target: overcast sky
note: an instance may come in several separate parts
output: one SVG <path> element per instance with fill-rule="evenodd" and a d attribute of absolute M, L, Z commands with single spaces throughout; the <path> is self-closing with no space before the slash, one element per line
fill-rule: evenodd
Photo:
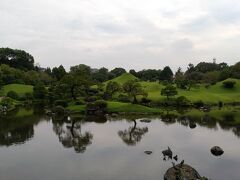
<path fill-rule="evenodd" d="M 45 67 L 48 66 L 52 67 L 62 64 L 67 67 L 78 64 L 86 64 L 97 68 L 105 66 L 110 69 L 119 66 L 128 69 L 134 68 L 138 70 L 150 68 L 161 68 L 167 65 L 171 66 L 174 70 L 178 67 L 186 67 L 189 62 L 196 63 L 202 61 L 211 61 L 215 57 L 218 62 L 225 61 L 231 65 L 240 60 L 240 0 L 0 0 L 0 47 L 7 47 L 25 50 L 34 56 L 36 62 Z"/>

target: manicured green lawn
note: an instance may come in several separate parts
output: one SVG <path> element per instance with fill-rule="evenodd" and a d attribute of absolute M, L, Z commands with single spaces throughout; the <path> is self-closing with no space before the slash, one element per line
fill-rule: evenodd
<path fill-rule="evenodd" d="M 133 104 L 128 103 L 114 102 L 109 101 L 108 104 L 107 108 L 108 112 L 113 113 L 113 112 L 117 113 L 121 112 L 132 113 L 147 113 L 151 114 L 155 113 L 159 113 L 163 112 L 159 109 L 155 108 L 150 108 L 145 106 Z M 73 113 L 81 113 L 85 112 L 85 105 L 70 105 L 66 108 L 69 110 Z"/>
<path fill-rule="evenodd" d="M 33 86 L 29 85 L 17 84 L 8 84 L 10 85 L 5 85 L 2 90 L 2 94 L 4 95 L 8 95 L 6 94 L 10 91 L 16 91 L 14 92 L 18 93 L 18 95 L 24 95 L 26 93 L 32 93 L 33 91 Z"/>
<path fill-rule="evenodd" d="M 190 101 L 194 102 L 195 101 L 201 100 L 207 103 L 218 103 L 219 101 L 226 102 L 240 102 L 240 80 L 235 79 L 236 83 L 236 86 L 232 89 L 227 89 L 222 86 L 222 82 L 220 82 L 215 85 L 209 87 L 208 89 L 204 87 L 205 86 L 201 84 L 199 88 L 192 88 L 190 91 L 181 89 L 177 89 L 178 93 L 177 97 L 178 96 L 183 96 L 187 97 Z M 153 101 L 162 101 L 162 100 L 167 97 L 164 97 L 160 95 L 161 90 L 164 86 L 163 85 L 158 83 L 159 82 L 141 82 L 141 83 L 144 88 L 147 93 L 148 91 L 148 98 L 152 100 Z"/>
<path fill-rule="evenodd" d="M 156 108 L 150 108 L 145 106 L 134 104 L 118 102 L 108 102 L 108 111 L 111 112 L 128 112 L 135 113 L 133 112 L 140 113 L 161 113 L 162 111 L 160 109 Z"/>

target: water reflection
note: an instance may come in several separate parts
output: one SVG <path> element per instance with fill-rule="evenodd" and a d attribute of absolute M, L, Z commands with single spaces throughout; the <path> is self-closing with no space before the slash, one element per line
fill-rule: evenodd
<path fill-rule="evenodd" d="M 142 138 L 148 131 L 148 127 L 137 127 L 137 123 L 135 119 L 133 121 L 132 119 L 133 125 L 134 126 L 130 126 L 128 129 L 122 130 L 121 129 L 118 133 L 119 137 L 123 140 L 124 143 L 130 146 L 134 146 L 135 145 L 139 142 L 140 142 Z"/>
<path fill-rule="evenodd" d="M 32 109 L 18 109 L 14 111 L 13 111 L 7 116 L 2 116 L 0 119 L 0 146 L 9 146 L 13 145 L 22 144 L 31 139 L 34 135 L 34 124 L 36 124 L 42 119 L 38 116 L 33 116 L 34 110 Z"/>
<path fill-rule="evenodd" d="M 58 120 L 54 121 L 53 119 L 53 130 L 56 134 L 58 136 L 59 140 L 65 148 L 74 148 L 75 152 L 78 153 L 84 153 L 88 145 L 92 144 L 93 135 L 89 132 L 82 132 L 81 128 L 83 119 L 74 118 L 69 121 L 62 121 Z"/>

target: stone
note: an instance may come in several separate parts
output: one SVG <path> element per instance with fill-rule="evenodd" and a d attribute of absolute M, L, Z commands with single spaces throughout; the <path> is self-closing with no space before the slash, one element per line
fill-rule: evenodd
<path fill-rule="evenodd" d="M 152 154 L 152 151 L 144 151 L 144 153 L 148 155 Z"/>
<path fill-rule="evenodd" d="M 170 148 L 168 146 L 168 149 L 163 151 L 162 152 L 163 155 L 168 157 L 168 158 L 172 159 L 172 156 L 173 154 Z"/>
<path fill-rule="evenodd" d="M 215 156 L 220 156 L 225 152 L 222 150 L 223 149 L 218 146 L 215 146 L 211 148 L 211 153 Z"/>
<path fill-rule="evenodd" d="M 179 164 L 173 167 L 168 169 L 165 174 L 164 176 L 164 180 L 201 180 L 203 179 L 195 169 L 190 166 L 186 164 L 181 165 Z"/>

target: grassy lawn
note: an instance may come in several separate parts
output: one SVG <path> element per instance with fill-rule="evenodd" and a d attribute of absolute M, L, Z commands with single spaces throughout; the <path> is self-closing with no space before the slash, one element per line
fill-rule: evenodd
<path fill-rule="evenodd" d="M 145 106 L 134 104 L 118 102 L 108 102 L 108 111 L 111 112 L 123 112 L 140 113 L 161 113 L 162 111 L 160 109 L 156 108 L 150 108 Z"/>
<path fill-rule="evenodd" d="M 159 113 L 163 112 L 159 109 L 155 108 L 150 108 L 145 106 L 133 104 L 128 103 L 114 102 L 109 101 L 107 106 L 108 112 L 113 113 L 113 112 L 116 113 L 122 112 L 131 113 L 147 113 L 151 114 L 155 113 Z M 66 108 L 69 110 L 73 113 L 81 113 L 85 112 L 85 105 L 71 105 L 71 104 Z"/>
<path fill-rule="evenodd" d="M 195 101 L 201 100 L 207 103 L 218 103 L 219 101 L 226 102 L 240 102 L 240 80 L 235 79 L 237 83 L 236 85 L 233 89 L 229 89 L 223 88 L 222 83 L 223 82 L 220 82 L 215 85 L 211 86 L 207 89 L 202 85 L 198 88 L 194 88 L 190 90 L 191 91 L 181 89 L 177 89 L 178 93 L 178 96 L 183 96 L 187 97 L 190 101 L 194 102 Z M 160 101 L 167 97 L 160 96 L 161 89 L 165 86 L 162 85 L 157 82 L 141 82 L 141 83 L 144 88 L 147 93 L 148 91 L 148 98 L 152 100 L 153 101 Z"/>
<path fill-rule="evenodd" d="M 5 85 L 2 90 L 1 94 L 4 95 L 8 95 L 6 94 L 10 91 L 14 91 L 19 95 L 21 95 L 19 96 L 23 95 L 28 92 L 32 93 L 33 91 L 33 86 L 29 85 L 17 84 L 8 84 L 10 85 Z"/>

